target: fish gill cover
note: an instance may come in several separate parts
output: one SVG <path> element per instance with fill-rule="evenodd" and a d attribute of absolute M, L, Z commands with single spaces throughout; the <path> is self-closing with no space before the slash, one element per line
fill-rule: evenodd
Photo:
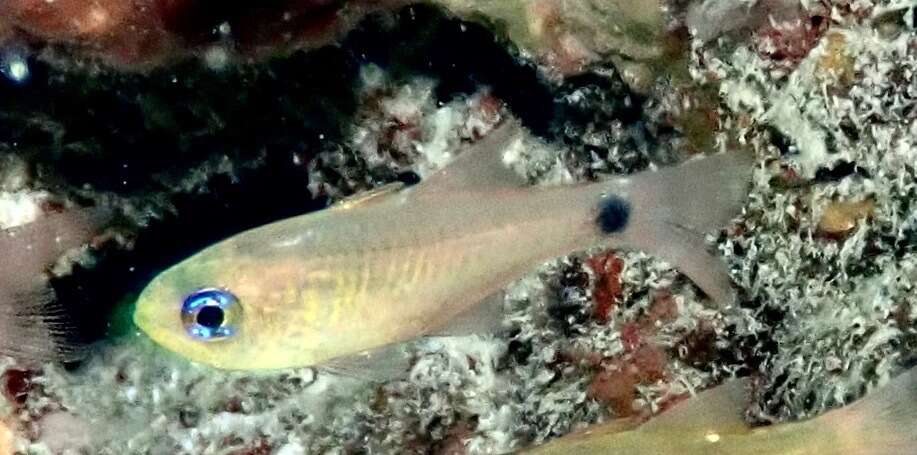
<path fill-rule="evenodd" d="M 322 21 L 298 23 L 296 30 L 332 30 L 270 53 L 258 52 L 285 38 L 256 31 L 238 36 L 243 10 L 205 12 L 202 2 L 155 2 L 169 7 L 145 15 L 123 9 L 131 2 L 95 2 L 107 15 L 93 16 L 101 28 L 56 29 L 55 15 L 81 2 L 57 0 L 36 11 L 24 0 L 0 3 L 16 13 L 0 20 L 3 53 L 0 83 L 0 226 L 21 225 L 61 206 L 107 205 L 123 216 L 93 248 L 68 255 L 51 270 L 54 292 L 78 326 L 80 340 L 96 341 L 90 355 L 78 363 L 37 365 L 4 359 L 1 443 L 25 453 L 56 453 L 81 447 L 90 453 L 499 453 L 542 442 L 615 416 L 646 416 L 736 373 L 756 378 L 751 414 L 762 421 L 800 419 L 850 401 L 914 360 L 916 310 L 913 303 L 915 196 L 914 150 L 917 49 L 913 5 L 896 1 L 808 2 L 761 0 L 735 8 L 714 0 L 643 5 L 653 14 L 622 17 L 628 27 L 614 28 L 621 2 L 582 1 L 565 10 L 559 1 L 511 1 L 503 11 L 484 1 L 456 0 L 409 6 L 394 1 L 328 14 L 334 2 L 300 2 L 323 6 Z M 430 340 L 412 347 L 414 360 L 408 376 L 379 385 L 304 369 L 256 375 L 207 369 L 157 350 L 118 317 L 152 275 L 214 241 L 266 222 L 320 209 L 334 200 L 393 181 L 415 181 L 445 164 L 458 145 L 482 136 L 498 121 L 503 111 L 518 117 L 532 134 L 504 156 L 533 183 L 551 184 L 587 181 L 676 162 L 687 155 L 741 147 L 758 156 L 754 189 L 738 222 L 711 241 L 730 267 L 741 296 L 736 308 L 713 308 L 691 283 L 662 261 L 640 252 L 592 251 L 553 261 L 507 287 L 505 335 Z M 120 46 L 136 44 L 114 31 L 153 18 L 155 53 L 127 52 Z M 260 9 L 255 25 L 283 16 L 281 1 L 276 14 Z"/>

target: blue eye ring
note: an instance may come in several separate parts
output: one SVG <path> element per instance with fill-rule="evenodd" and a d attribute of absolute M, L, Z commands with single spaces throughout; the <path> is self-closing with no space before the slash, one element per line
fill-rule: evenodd
<path fill-rule="evenodd" d="M 227 290 L 216 288 L 204 288 L 189 294 L 183 301 L 181 312 L 182 321 L 186 331 L 191 337 L 203 341 L 215 341 L 225 339 L 234 335 L 237 330 L 235 325 L 240 317 L 241 307 L 237 297 Z"/>

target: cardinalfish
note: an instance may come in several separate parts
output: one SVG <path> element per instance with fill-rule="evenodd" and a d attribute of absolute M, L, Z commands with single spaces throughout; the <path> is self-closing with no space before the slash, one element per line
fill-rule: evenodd
<path fill-rule="evenodd" d="M 558 439 L 522 453 L 534 455 L 569 454 L 595 455 L 614 454 L 745 455 L 900 455 L 917 453 L 917 369 L 912 368 L 861 399 L 845 407 L 832 410 L 809 420 L 752 428 L 744 421 L 744 410 L 748 402 L 747 380 L 738 379 L 703 392 L 642 424 L 628 420 L 614 420 Z"/>
<path fill-rule="evenodd" d="M 158 275 L 139 296 L 134 312 L 135 324 L 157 343 L 189 359 L 224 369 L 271 369 L 302 366 L 367 366 L 366 355 L 382 353 L 385 348 L 424 336 L 480 333 L 499 319 L 502 299 L 496 298 L 507 283 L 551 259 L 596 246 L 637 249 L 661 256 L 694 281 L 711 299 L 728 304 L 735 297 L 725 264 L 707 250 L 703 233 L 724 227 L 740 210 L 749 188 L 753 160 L 743 153 L 720 153 L 668 168 L 592 183 L 551 187 L 532 187 L 503 164 L 503 152 L 523 135 L 523 128 L 509 119 L 470 146 L 445 167 L 412 187 L 388 187 L 338 203 L 324 210 L 281 220 L 236 235 L 206 248 Z"/>

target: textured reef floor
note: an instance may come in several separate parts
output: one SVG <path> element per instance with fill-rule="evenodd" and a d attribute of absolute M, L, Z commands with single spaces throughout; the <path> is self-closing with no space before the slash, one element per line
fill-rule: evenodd
<path fill-rule="evenodd" d="M 251 51 L 272 41 L 254 32 L 241 60 L 221 60 L 204 44 L 167 32 L 154 61 L 127 60 L 110 36 L 52 34 L 53 27 L 28 15 L 27 1 L 3 3 L 23 8 L 15 23 L 0 22 L 6 44 L 0 62 L 0 228 L 22 224 L 60 206 L 97 202 L 119 207 L 124 218 L 98 242 L 59 261 L 52 284 L 93 349 L 81 363 L 35 365 L 2 360 L 0 452 L 121 454 L 506 453 L 618 416 L 646 417 L 735 374 L 753 376 L 755 386 L 747 417 L 758 424 L 804 418 L 851 401 L 915 362 L 917 307 L 912 283 L 917 279 L 917 143 L 917 34 L 913 2 L 868 0 L 800 3 L 782 0 L 673 2 L 657 14 L 636 14 L 622 3 L 585 0 L 566 10 L 553 1 L 514 1 L 503 11 L 489 2 L 450 0 L 428 5 L 360 1 L 308 45 L 285 44 L 277 55 Z M 342 197 L 394 181 L 413 183 L 447 163 L 460 145 L 480 138 L 508 112 L 532 132 L 510 154 L 513 168 L 535 185 L 565 184 L 667 165 L 698 153 L 744 148 L 757 156 L 753 190 L 737 223 L 708 239 L 729 266 L 741 298 L 735 307 L 715 308 L 690 281 L 659 259 L 632 251 L 588 251 L 548 263 L 508 287 L 502 333 L 426 340 L 411 346 L 414 360 L 406 377 L 379 384 L 309 369 L 257 374 L 215 371 L 160 350 L 126 322 L 132 300 L 150 277 L 184 256 L 230 234 L 277 219 L 319 209 Z M 640 0 L 644 11 L 657 11 L 657 2 Z"/>

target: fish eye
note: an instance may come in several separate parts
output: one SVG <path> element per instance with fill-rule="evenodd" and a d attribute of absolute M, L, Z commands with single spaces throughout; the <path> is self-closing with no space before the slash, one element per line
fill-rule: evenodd
<path fill-rule="evenodd" d="M 241 316 L 241 307 L 236 297 L 226 289 L 206 288 L 194 292 L 187 296 L 182 304 L 181 316 L 184 327 L 190 336 L 196 339 L 206 341 L 214 341 L 224 339 L 233 335 L 236 331 L 236 325 Z"/>

